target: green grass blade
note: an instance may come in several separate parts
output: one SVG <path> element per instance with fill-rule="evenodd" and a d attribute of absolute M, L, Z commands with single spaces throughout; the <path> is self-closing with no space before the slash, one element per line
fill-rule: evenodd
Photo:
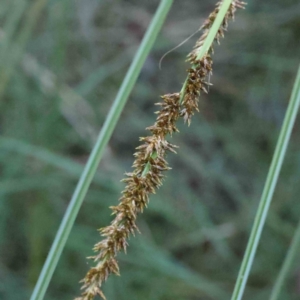
<path fill-rule="evenodd" d="M 299 255 L 300 241 L 300 220 L 299 222 L 296 230 L 290 247 L 288 251 L 281 269 L 276 280 L 274 287 L 273 287 L 271 295 L 270 300 L 275 300 L 280 299 L 280 293 L 284 283 L 293 265 L 296 256 Z"/>
<path fill-rule="evenodd" d="M 171 7 L 173 0 L 162 0 L 157 10 L 129 69 L 122 84 L 114 102 L 110 110 L 106 120 L 98 137 L 96 143 L 78 183 L 68 208 L 64 216 L 41 273 L 30 300 L 41 300 L 44 296 L 63 249 L 81 205 L 96 171 L 104 150 L 110 138 L 129 95 L 135 83 L 146 58 L 151 49 L 158 34 L 164 22 L 166 16 Z"/>
<path fill-rule="evenodd" d="M 273 157 L 264 188 L 250 236 L 236 283 L 231 300 L 241 300 L 249 274 L 254 258 L 268 211 L 281 168 L 291 134 L 292 129 L 294 125 L 300 102 L 300 65 L 299 67 L 297 75 L 290 100 L 287 110 Z"/>

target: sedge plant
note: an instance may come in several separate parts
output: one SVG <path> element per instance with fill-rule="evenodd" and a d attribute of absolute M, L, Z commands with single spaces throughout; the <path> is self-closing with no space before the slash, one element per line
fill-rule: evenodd
<path fill-rule="evenodd" d="M 94 260 L 95 265 L 87 273 L 83 280 L 82 293 L 76 300 L 91 300 L 98 296 L 106 299 L 101 287 L 111 274 L 119 275 L 119 266 L 116 257 L 119 252 L 127 249 L 129 236 L 139 232 L 136 222 L 137 217 L 147 206 L 150 194 L 154 194 L 162 184 L 165 171 L 170 169 L 166 160 L 167 153 L 171 152 L 176 153 L 176 146 L 170 143 L 166 138 L 177 131 L 176 123 L 181 117 L 190 126 L 191 119 L 195 112 L 199 111 L 198 105 L 200 93 L 203 92 L 207 93 L 209 85 L 209 77 L 212 73 L 212 65 L 213 41 L 219 43 L 220 38 L 224 37 L 224 33 L 227 29 L 229 20 L 234 18 L 236 8 L 244 8 L 245 3 L 238 1 L 225 1 L 218 2 L 215 9 L 205 21 L 201 28 L 204 32 L 197 42 L 192 52 L 188 54 L 187 59 L 191 65 L 188 71 L 188 76 L 180 92 L 162 95 L 162 102 L 156 104 L 162 108 L 157 112 L 158 116 L 155 123 L 146 129 L 151 133 L 147 136 L 140 138 L 141 144 L 134 155 L 133 171 L 125 174 L 127 178 L 123 179 L 126 184 L 118 205 L 111 208 L 115 217 L 110 225 L 99 230 L 103 239 L 93 247 L 95 255 L 89 258 Z"/>
<path fill-rule="evenodd" d="M 300 105 L 300 67 L 299 67 L 295 82 L 288 107 L 286 113 L 278 140 L 268 174 L 254 222 L 248 243 L 240 269 L 235 286 L 231 300 L 241 300 L 243 296 L 245 288 L 257 249 L 262 232 L 275 189 L 283 162 L 292 131 Z M 272 293 L 273 300 L 278 293 L 283 280 L 279 278 L 276 283 L 277 288 Z M 291 250 L 291 254 L 287 255 L 289 260 L 295 250 Z M 298 230 L 296 233 L 295 243 L 297 244 L 298 236 Z M 282 272 L 282 273 L 286 273 L 286 266 Z M 294 249 L 297 246 L 295 246 L 290 249 Z M 285 264 L 288 265 L 290 261 Z"/>

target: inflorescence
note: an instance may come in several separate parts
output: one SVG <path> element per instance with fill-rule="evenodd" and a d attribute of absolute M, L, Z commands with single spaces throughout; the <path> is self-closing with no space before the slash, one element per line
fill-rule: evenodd
<path fill-rule="evenodd" d="M 217 3 L 215 9 L 204 23 L 202 27 L 204 31 L 202 35 L 198 40 L 193 50 L 187 57 L 188 61 L 191 63 L 191 67 L 187 70 L 188 75 L 184 87 L 180 93 L 167 94 L 161 97 L 163 101 L 156 104 L 162 107 L 158 114 L 155 124 L 147 128 L 151 135 L 140 138 L 141 144 L 134 155 L 135 159 L 133 165 L 134 171 L 130 173 L 126 173 L 126 178 L 122 180 L 127 184 L 117 206 L 112 206 L 111 208 L 115 217 L 110 225 L 99 230 L 104 239 L 95 245 L 93 249 L 96 254 L 91 257 L 94 261 L 97 264 L 89 270 L 83 280 L 83 294 L 75 300 L 91 300 L 98 295 L 106 299 L 101 289 L 102 283 L 106 281 L 108 277 L 111 273 L 119 275 L 119 268 L 116 258 L 118 251 L 126 251 L 128 245 L 127 241 L 130 235 L 139 232 L 136 223 L 137 216 L 147 205 L 149 201 L 149 195 L 155 193 L 156 189 L 162 185 L 162 181 L 164 177 L 164 172 L 170 169 L 165 158 L 168 152 L 174 152 L 177 147 L 166 140 L 166 136 L 178 131 L 176 124 L 177 120 L 181 117 L 189 124 L 194 113 L 199 111 L 198 104 L 201 91 L 207 93 L 209 85 L 208 79 L 212 72 L 212 60 L 211 55 L 213 51 L 212 45 L 206 54 L 201 58 L 197 56 L 219 11 L 222 1 Z M 214 40 L 219 43 L 220 38 L 224 36 L 224 32 L 227 29 L 229 20 L 234 18 L 234 14 L 237 8 L 243 8 L 245 3 L 233 0 L 220 27 Z"/>

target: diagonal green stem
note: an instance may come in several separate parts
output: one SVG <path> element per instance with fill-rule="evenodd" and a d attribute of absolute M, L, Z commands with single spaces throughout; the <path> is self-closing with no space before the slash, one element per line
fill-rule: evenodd
<path fill-rule="evenodd" d="M 280 293 L 283 285 L 292 267 L 294 262 L 297 255 L 299 255 L 300 243 L 300 220 L 299 222 L 296 230 L 290 247 L 288 251 L 281 269 L 276 280 L 274 287 L 273 287 L 271 295 L 270 300 L 275 300 L 279 299 Z"/>
<path fill-rule="evenodd" d="M 86 194 L 103 154 L 105 148 L 110 138 L 115 127 L 129 95 L 135 83 L 146 58 L 151 49 L 158 34 L 163 24 L 167 14 L 171 7 L 173 0 L 162 0 L 149 26 L 140 46 L 128 71 L 124 79 L 114 102 L 109 112 L 106 120 L 98 137 L 95 145 L 82 174 L 60 226 L 34 290 L 30 300 L 42 300 L 44 296 L 50 281 L 66 242 L 84 198 Z"/>
<path fill-rule="evenodd" d="M 216 19 L 215 19 L 213 24 L 209 31 L 209 32 L 205 40 L 203 45 L 200 49 L 199 54 L 198 52 L 197 59 L 199 60 L 207 53 L 209 49 L 212 45 L 219 29 L 229 8 L 231 3 L 232 3 L 232 0 L 224 0 L 217 15 Z M 179 102 L 182 103 L 184 97 L 184 93 L 186 86 L 188 78 L 187 77 L 180 92 L 180 97 Z"/>
<path fill-rule="evenodd" d="M 269 208 L 281 168 L 286 151 L 299 107 L 300 101 L 300 65 L 299 67 L 297 75 L 290 100 L 284 120 L 271 164 L 262 195 L 256 215 L 254 223 L 242 263 L 231 300 L 238 300 L 242 299 L 245 287 L 255 255 Z"/>
<path fill-rule="evenodd" d="M 197 56 L 197 59 L 201 59 L 209 49 L 212 45 L 219 29 L 229 8 L 230 5 L 233 0 L 224 0 L 222 4 L 215 20 L 205 40 L 203 45 L 200 50 Z M 180 97 L 179 101 L 180 105 L 183 101 L 184 97 L 184 92 L 188 81 L 188 77 L 187 77 L 184 83 L 180 92 Z M 147 174 L 150 170 L 150 162 L 148 162 L 145 167 L 141 176 L 143 177 L 147 175 Z M 156 153 L 153 153 L 152 156 L 154 158 L 156 157 Z"/>
<path fill-rule="evenodd" d="M 222 23 L 231 3 L 234 0 L 224 0 L 222 4 L 215 20 L 205 40 L 203 45 L 200 50 L 197 56 L 197 60 L 199 60 L 207 53 L 213 42 Z"/>
<path fill-rule="evenodd" d="M 224 0 L 222 4 L 215 20 L 205 40 L 203 45 L 200 50 L 197 56 L 197 59 L 201 59 L 209 49 L 212 45 L 219 29 L 229 8 L 230 5 L 233 0 Z M 188 77 L 187 77 L 184 83 L 180 92 L 180 94 L 179 103 L 182 104 L 184 97 L 184 92 L 188 81 Z M 150 162 L 148 162 L 145 167 L 143 171 L 141 176 L 143 177 L 147 175 L 147 174 L 150 170 Z M 155 152 L 152 154 L 152 158 L 155 158 L 157 154 Z"/>

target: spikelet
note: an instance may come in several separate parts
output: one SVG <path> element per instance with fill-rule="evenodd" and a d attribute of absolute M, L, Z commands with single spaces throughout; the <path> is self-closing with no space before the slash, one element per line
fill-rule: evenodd
<path fill-rule="evenodd" d="M 199 111 L 198 104 L 200 93 L 201 91 L 207 93 L 209 84 L 207 81 L 212 72 L 212 62 L 211 55 L 214 49 L 210 47 L 207 53 L 199 60 L 197 56 L 213 23 L 220 8 L 221 2 L 219 2 L 202 27 L 204 31 L 203 35 L 199 38 L 192 52 L 188 55 L 187 59 L 191 63 L 191 67 L 187 70 L 188 74 L 184 88 L 181 93 L 167 94 L 161 97 L 162 101 L 156 104 L 162 108 L 157 113 L 157 118 L 155 124 L 145 129 L 149 130 L 151 135 L 139 139 L 143 143 L 137 147 L 137 151 L 134 155 L 135 159 L 133 165 L 134 171 L 130 173 L 125 173 L 126 177 L 122 180 L 126 185 L 121 197 L 117 206 L 110 207 L 115 217 L 110 225 L 99 230 L 104 239 L 95 245 L 93 249 L 97 254 L 89 258 L 93 259 L 96 265 L 89 270 L 83 280 L 82 290 L 84 290 L 81 296 L 74 300 L 91 300 L 98 295 L 104 299 L 106 299 L 101 289 L 102 283 L 105 282 L 110 274 L 114 274 L 119 275 L 119 269 L 116 257 L 119 251 L 125 251 L 128 245 L 127 240 L 129 236 L 134 234 L 139 231 L 136 224 L 136 220 L 138 213 L 143 212 L 149 201 L 149 195 L 155 193 L 156 189 L 162 185 L 162 181 L 164 177 L 164 172 L 170 169 L 165 158 L 168 152 L 176 153 L 175 149 L 178 148 L 166 140 L 166 136 L 178 131 L 176 124 L 177 120 L 181 117 L 189 124 L 194 113 Z M 237 8 L 243 8 L 245 3 L 238 1 L 233 1 L 228 10 L 215 38 L 215 41 L 219 43 L 220 38 L 223 37 L 228 25 L 228 20 L 234 18 L 234 14 Z"/>

